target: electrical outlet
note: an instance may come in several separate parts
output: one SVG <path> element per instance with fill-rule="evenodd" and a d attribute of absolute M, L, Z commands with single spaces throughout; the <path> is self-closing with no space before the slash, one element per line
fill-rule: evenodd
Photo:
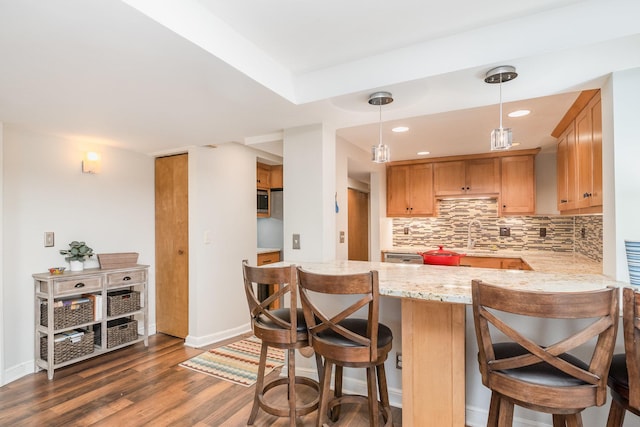
<path fill-rule="evenodd" d="M 499 235 L 505 237 L 510 237 L 510 227 L 500 227 L 499 231 Z"/>
<path fill-rule="evenodd" d="M 396 368 L 398 369 L 402 369 L 402 353 L 400 352 L 396 352 Z"/>
<path fill-rule="evenodd" d="M 340 231 L 339 236 L 339 242 L 341 243 L 345 243 L 345 233 L 344 231 Z"/>
<path fill-rule="evenodd" d="M 546 237 L 547 231 L 545 227 L 541 227 L 539 232 L 539 236 L 542 237 Z"/>
<path fill-rule="evenodd" d="M 586 238 L 586 229 L 587 228 L 583 227 L 581 229 L 581 238 Z"/>
<path fill-rule="evenodd" d="M 292 249 L 300 249 L 300 234 L 293 234 L 292 241 Z"/>
<path fill-rule="evenodd" d="M 54 245 L 54 232 L 45 232 L 44 235 L 44 247 L 53 247 Z"/>
<path fill-rule="evenodd" d="M 408 235 L 409 233 L 409 227 L 404 227 L 403 232 L 404 230 L 404 235 Z"/>

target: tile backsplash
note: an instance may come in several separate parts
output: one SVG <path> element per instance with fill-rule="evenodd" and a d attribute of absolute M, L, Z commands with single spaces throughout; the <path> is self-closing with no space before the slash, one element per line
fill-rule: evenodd
<path fill-rule="evenodd" d="M 582 215 L 578 216 L 562 215 L 544 215 L 499 217 L 497 201 L 480 199 L 474 200 L 461 199 L 457 200 L 443 200 L 438 203 L 438 216 L 421 218 L 393 218 L 393 247 L 436 247 L 440 245 L 451 248 L 467 248 L 469 225 L 472 220 L 470 237 L 474 242 L 474 247 L 480 249 L 494 248 L 520 251 L 533 250 L 543 250 L 559 252 L 575 252 L 580 253 L 596 261 L 602 261 L 602 215 Z M 507 228 L 510 236 L 500 236 L 500 228 Z"/>

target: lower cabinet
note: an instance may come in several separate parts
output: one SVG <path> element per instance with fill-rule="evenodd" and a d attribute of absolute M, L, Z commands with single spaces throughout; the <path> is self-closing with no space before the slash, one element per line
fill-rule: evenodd
<path fill-rule="evenodd" d="M 33 274 L 35 289 L 35 363 L 37 367 L 47 370 L 48 378 L 52 380 L 56 369 L 143 341 L 148 346 L 148 266 L 137 265 L 132 267 L 108 269 L 90 269 L 80 272 L 72 272 L 55 275 L 47 273 Z M 140 326 L 142 334 L 137 333 Z"/>
<path fill-rule="evenodd" d="M 280 261 L 280 251 L 273 251 L 271 252 L 267 252 L 259 253 L 257 257 L 257 265 L 260 266 L 278 262 Z M 270 296 L 279 290 L 279 285 L 275 284 L 259 284 L 257 292 L 258 294 L 258 298 L 262 301 Z M 281 307 L 281 303 L 279 299 L 270 304 L 270 309 L 276 309 Z"/>

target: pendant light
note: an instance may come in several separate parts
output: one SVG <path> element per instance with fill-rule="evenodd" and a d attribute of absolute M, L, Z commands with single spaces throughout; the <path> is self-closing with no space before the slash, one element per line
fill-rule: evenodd
<path fill-rule="evenodd" d="M 502 150 L 506 150 L 512 147 L 512 130 L 509 128 L 503 128 L 502 121 L 502 83 L 515 79 L 518 74 L 517 74 L 514 66 L 502 66 L 491 69 L 486 73 L 485 82 L 491 84 L 499 83 L 500 87 L 500 124 L 499 128 L 493 129 L 491 133 L 491 151 Z"/>
<path fill-rule="evenodd" d="M 382 106 L 393 102 L 392 94 L 388 92 L 377 92 L 370 95 L 368 102 L 370 104 L 379 106 L 379 144 L 372 146 L 372 161 L 378 163 L 384 163 L 390 161 L 390 154 L 389 147 L 383 143 L 382 136 L 382 118 L 381 114 Z"/>

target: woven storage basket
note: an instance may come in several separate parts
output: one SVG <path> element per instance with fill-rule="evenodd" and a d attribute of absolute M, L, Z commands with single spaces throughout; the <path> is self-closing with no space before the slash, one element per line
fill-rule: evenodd
<path fill-rule="evenodd" d="M 55 330 L 67 328 L 91 322 L 94 320 L 93 305 L 92 300 L 82 302 L 65 304 L 60 307 L 54 307 L 54 328 Z M 48 318 L 47 314 L 48 304 L 45 300 L 40 306 L 40 321 L 41 325 L 47 327 L 48 325 Z"/>
<path fill-rule="evenodd" d="M 107 295 L 107 312 L 109 316 L 113 316 L 133 312 L 140 309 L 140 292 L 128 290 L 124 290 L 109 292 Z"/>
<path fill-rule="evenodd" d="M 100 265 L 100 269 L 115 268 L 122 268 L 136 266 L 139 254 L 134 252 L 128 253 L 117 253 L 99 254 L 97 255 Z"/>
<path fill-rule="evenodd" d="M 137 320 L 125 318 L 118 319 L 115 319 L 107 323 L 107 348 L 110 348 L 136 340 L 138 338 L 137 327 Z"/>
<path fill-rule="evenodd" d="M 81 329 L 84 333 L 79 342 L 73 343 L 70 338 L 58 342 L 54 342 L 54 364 L 57 364 L 92 353 L 94 350 L 94 332 L 89 330 Z M 47 361 L 47 349 L 48 337 L 43 335 L 40 339 L 40 358 Z"/>

